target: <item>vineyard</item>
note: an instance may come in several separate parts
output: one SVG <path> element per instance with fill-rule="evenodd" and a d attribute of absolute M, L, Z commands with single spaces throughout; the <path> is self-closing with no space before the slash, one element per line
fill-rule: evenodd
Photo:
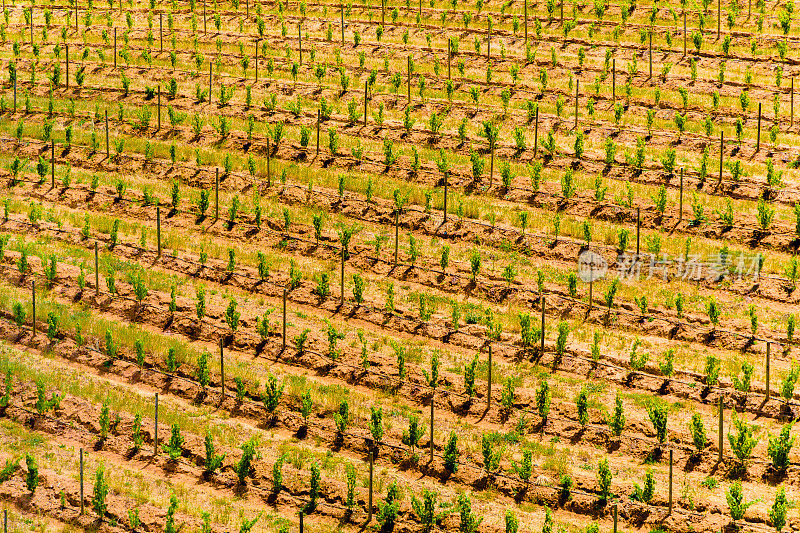
<path fill-rule="evenodd" d="M 370 531 L 409 533 L 779 532 L 800 530 L 800 459 L 792 423 L 800 414 L 800 333 L 795 331 L 800 290 L 800 125 L 795 126 L 794 82 L 800 37 L 792 0 L 661 2 L 657 0 L 315 0 L 3 0 L 0 33 L 0 495 L 4 533 L 24 531 L 228 532 L 319 533 Z"/>

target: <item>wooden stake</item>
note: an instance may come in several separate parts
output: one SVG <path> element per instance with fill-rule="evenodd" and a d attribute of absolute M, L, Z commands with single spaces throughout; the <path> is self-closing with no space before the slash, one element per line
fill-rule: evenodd
<path fill-rule="evenodd" d="M 8 533 L 8 513 L 7 509 L 4 509 L 4 533 Z"/>
<path fill-rule="evenodd" d="M 494 144 L 492 141 L 490 144 L 490 182 L 489 187 L 491 188 L 493 181 L 494 156 Z"/>
<path fill-rule="evenodd" d="M 616 503 L 613 508 L 613 533 L 617 533 L 618 531 L 618 507 Z"/>
<path fill-rule="evenodd" d="M 299 61 L 299 65 L 302 66 L 302 51 L 303 53 L 302 47 L 301 22 L 298 22 L 298 39 Z"/>
<path fill-rule="evenodd" d="M 720 131 L 720 144 L 719 163 L 719 167 L 718 186 L 720 185 L 722 180 L 723 164 L 724 140 L 724 131 Z"/>
<path fill-rule="evenodd" d="M 282 324 L 282 351 L 285 351 L 286 347 L 287 325 L 287 290 L 285 287 L 283 290 L 283 304 L 282 313 L 283 317 Z"/>
<path fill-rule="evenodd" d="M 669 514 L 672 514 L 673 504 L 673 451 L 674 450 L 670 449 L 669 454 L 669 494 L 668 498 Z"/>
<path fill-rule="evenodd" d="M 369 453 L 369 484 L 368 507 L 368 512 L 367 525 L 371 522 L 373 510 L 373 481 L 374 459 L 373 453 L 371 450 Z"/>
<path fill-rule="evenodd" d="M 50 163 L 51 169 L 51 188 L 55 188 L 55 171 L 54 148 L 54 140 L 52 140 L 51 143 L 51 159 Z"/>
<path fill-rule="evenodd" d="M 527 4 L 527 0 L 523 1 L 524 28 L 525 43 L 527 46 L 528 40 L 528 19 Z"/>
<path fill-rule="evenodd" d="M 381 26 L 385 26 L 385 0 L 381 0 Z"/>
<path fill-rule="evenodd" d="M 717 27 L 717 38 L 718 40 L 721 36 L 721 0 L 718 0 L 718 6 Z"/>
<path fill-rule="evenodd" d="M 615 103 L 616 98 L 615 97 L 615 89 L 616 85 L 615 80 L 616 69 L 615 64 L 615 58 L 616 57 L 612 58 L 612 103 Z"/>
<path fill-rule="evenodd" d="M 637 259 L 640 253 L 640 230 L 641 224 L 640 213 L 640 209 L 641 208 L 637 207 L 637 213 L 636 236 L 636 251 Z"/>
<path fill-rule="evenodd" d="M 411 102 L 411 91 L 410 87 L 411 81 L 411 56 L 409 55 L 407 59 L 407 105 L 410 106 Z"/>
<path fill-rule="evenodd" d="M 160 52 L 164 53 L 163 52 L 163 13 L 159 13 L 159 23 L 160 45 Z"/>
<path fill-rule="evenodd" d="M 446 223 L 448 214 L 447 206 L 448 192 L 448 174 L 446 171 L 444 174 L 444 186 L 443 209 L 443 223 Z"/>
<path fill-rule="evenodd" d="M 96 295 L 100 295 L 99 272 L 99 248 L 98 241 L 95 241 L 94 253 L 95 261 L 95 277 Z"/>
<path fill-rule="evenodd" d="M 220 184 L 219 175 L 219 170 L 217 167 L 215 178 L 215 221 L 219 219 L 219 182 Z"/>
<path fill-rule="evenodd" d="M 37 330 L 36 315 L 36 293 L 35 280 L 31 280 L 32 302 L 32 336 L 35 338 Z"/>
<path fill-rule="evenodd" d="M 537 105 L 535 113 L 534 136 L 534 158 L 536 158 L 538 151 L 538 126 L 539 110 L 539 106 Z"/>
<path fill-rule="evenodd" d="M 683 12 L 683 56 L 685 57 L 687 54 L 687 19 L 686 10 L 684 7 Z"/>
<path fill-rule="evenodd" d="M 766 400 L 770 400 L 770 351 L 771 343 L 768 342 L 767 345 L 765 367 L 765 392 Z"/>
<path fill-rule="evenodd" d="M 343 3 L 342 1 L 340 10 L 341 16 L 341 40 L 343 46 L 345 41 L 344 36 L 345 31 L 344 18 L 344 10 Z"/>
<path fill-rule="evenodd" d="M 110 157 L 110 142 L 109 129 L 108 112 L 106 108 L 105 113 L 105 126 L 106 156 L 108 160 Z"/>
<path fill-rule="evenodd" d="M 761 124 L 762 114 L 762 105 L 759 101 L 758 113 L 757 130 L 757 143 L 756 152 L 760 151 Z"/>
<path fill-rule="evenodd" d="M 367 124 L 368 102 L 369 79 L 367 78 L 365 81 L 364 88 L 365 86 L 364 93 L 364 126 L 368 125 Z"/>
<path fill-rule="evenodd" d="M 304 529 L 303 518 L 304 518 L 304 514 L 302 510 L 300 511 L 299 512 L 299 533 L 303 533 Z"/>
<path fill-rule="evenodd" d="M 117 67 L 117 30 L 115 26 L 114 31 L 114 69 L 118 68 Z"/>
<path fill-rule="evenodd" d="M 487 410 L 491 407 L 492 389 L 492 346 L 490 343 L 488 346 L 488 356 L 487 379 Z"/>
<path fill-rule="evenodd" d="M 491 56 L 491 22 L 489 22 L 487 28 L 487 60 L 489 60 L 490 62 Z"/>
<path fill-rule="evenodd" d="M 158 397 L 158 393 L 155 393 L 154 419 L 154 456 L 158 454 Z"/>
<path fill-rule="evenodd" d="M 316 154 L 317 158 L 319 156 L 320 138 L 320 125 L 321 113 L 319 109 L 318 110 L 317 114 L 316 131 Z"/>
<path fill-rule="evenodd" d="M 794 107 L 793 103 L 794 101 L 794 77 L 792 77 L 791 80 L 790 113 L 790 127 L 794 126 L 793 125 Z"/>
<path fill-rule="evenodd" d="M 203 23 L 204 33 L 207 33 L 207 25 L 206 6 L 206 2 L 207 1 L 203 0 Z"/>
<path fill-rule="evenodd" d="M 340 274 L 341 280 L 341 294 L 340 303 L 342 307 L 344 305 L 345 297 L 345 249 L 342 245 L 341 254 L 341 276 Z"/>
<path fill-rule="evenodd" d="M 159 83 L 158 87 L 157 98 L 157 108 L 158 126 L 158 130 L 156 131 L 160 131 L 161 127 L 161 87 Z"/>
<path fill-rule="evenodd" d="M 432 464 L 434 457 L 434 415 L 435 393 L 435 387 L 432 392 L 431 398 L 430 411 L 430 447 L 429 445 L 430 453 L 430 460 Z"/>
<path fill-rule="evenodd" d="M 576 79 L 575 103 L 575 110 L 574 127 L 577 131 L 578 126 L 579 104 L 579 83 L 580 83 L 579 79 Z"/>
<path fill-rule="evenodd" d="M 224 348 L 223 344 L 224 342 L 222 338 L 219 338 L 220 368 L 221 379 L 220 381 L 221 387 L 221 396 L 223 402 L 225 398 L 225 376 L 224 353 Z"/>
<path fill-rule="evenodd" d="M 652 80 L 653 78 L 652 46 L 652 31 L 648 31 L 649 47 L 649 79 Z"/>
<path fill-rule="evenodd" d="M 543 294 L 540 296 L 541 300 L 541 320 L 540 351 L 540 357 L 544 356 L 545 350 L 545 319 L 546 301 Z"/>
<path fill-rule="evenodd" d="M 452 38 L 448 37 L 447 63 L 448 71 L 448 80 L 451 80 L 451 56 L 452 50 L 451 39 Z"/>
<path fill-rule="evenodd" d="M 66 69 L 65 84 L 68 89 L 69 87 L 69 43 L 65 44 L 65 59 Z"/>
<path fill-rule="evenodd" d="M 722 393 L 719 398 L 719 404 L 718 435 L 718 461 L 722 464 L 723 456 L 724 443 L 723 436 L 723 421 L 724 409 L 723 398 Z"/>
<path fill-rule="evenodd" d="M 267 188 L 271 187 L 271 175 L 270 168 L 271 150 L 270 141 L 268 137 L 267 139 Z"/>
<path fill-rule="evenodd" d="M 394 266 L 397 267 L 398 263 L 398 256 L 399 234 L 399 210 L 395 210 L 395 239 L 394 262 Z"/>
<path fill-rule="evenodd" d="M 255 72 L 255 81 L 257 84 L 258 80 L 258 59 L 259 43 L 259 39 L 256 39 L 255 44 L 255 54 L 254 58 Z"/>
<path fill-rule="evenodd" d="M 79 448 L 80 480 L 80 514 L 83 515 L 84 513 L 84 452 L 83 448 Z"/>
<path fill-rule="evenodd" d="M 160 258 L 162 253 L 161 238 L 161 225 L 160 206 L 157 206 L 157 257 Z"/>
<path fill-rule="evenodd" d="M 208 97 L 209 105 L 212 101 L 212 88 L 213 68 L 213 64 L 209 58 L 209 86 Z"/>
<path fill-rule="evenodd" d="M 14 112 L 16 115 L 17 109 L 17 77 L 19 76 L 19 72 L 17 71 L 16 70 L 13 82 L 13 106 Z"/>

